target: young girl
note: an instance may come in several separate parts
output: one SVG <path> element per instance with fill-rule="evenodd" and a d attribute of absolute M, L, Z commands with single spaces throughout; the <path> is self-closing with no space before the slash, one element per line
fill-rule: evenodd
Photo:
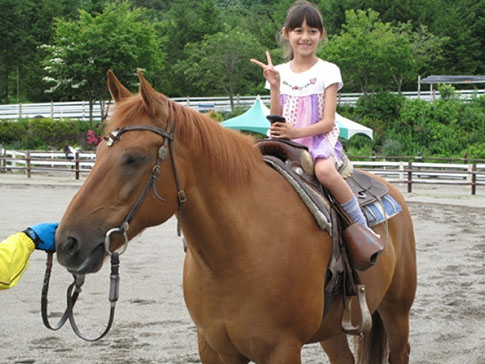
<path fill-rule="evenodd" d="M 326 186 L 353 221 L 367 227 L 367 223 L 356 198 L 349 186 L 336 169 L 342 164 L 342 146 L 338 139 L 339 131 L 335 118 L 338 91 L 342 88 L 343 84 L 339 68 L 334 64 L 318 58 L 315 53 L 320 42 L 325 36 L 322 17 L 318 9 L 310 2 L 303 0 L 294 3 L 288 12 L 282 32 L 282 36 L 289 44 L 291 50 L 289 63 L 273 66 L 269 52 L 266 52 L 267 64 L 251 58 L 252 62 L 262 67 L 266 83 L 266 88 L 270 89 L 271 97 L 271 114 L 283 115 L 287 122 L 277 122 L 272 124 L 270 131 L 272 137 L 289 138 L 308 147 L 315 162 L 315 174 L 320 183 Z"/>

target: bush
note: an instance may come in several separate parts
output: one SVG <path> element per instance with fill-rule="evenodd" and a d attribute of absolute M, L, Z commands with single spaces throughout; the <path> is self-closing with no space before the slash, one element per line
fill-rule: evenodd
<path fill-rule="evenodd" d="M 365 96 L 361 96 L 357 102 L 355 109 L 356 113 L 361 117 L 364 117 L 369 120 L 375 120 L 377 125 L 370 125 L 370 127 L 380 127 L 384 126 L 380 122 L 388 123 L 391 120 L 395 120 L 399 118 L 401 108 L 406 99 L 402 94 L 393 94 L 385 92 Z"/>
<path fill-rule="evenodd" d="M 368 137 L 364 135 L 358 134 L 354 136 L 349 140 L 343 140 L 342 143 L 345 149 L 345 153 L 352 156 L 369 156 L 372 154 L 373 146 L 373 141 Z"/>
<path fill-rule="evenodd" d="M 343 107 L 339 108 L 340 113 L 357 122 L 372 129 L 374 133 L 373 141 L 365 140 L 355 140 L 354 136 L 346 145 L 347 148 L 353 150 L 353 152 L 359 154 L 359 150 L 368 150 L 370 145 L 373 150 L 381 150 L 386 138 L 386 134 L 393 130 L 393 126 L 399 118 L 402 106 L 406 100 L 404 96 L 400 94 L 393 94 L 386 92 L 382 92 L 360 97 L 355 108 Z"/>
<path fill-rule="evenodd" d="M 386 135 L 384 142 L 381 148 L 378 150 L 379 154 L 386 156 L 403 156 L 416 155 L 422 151 L 424 154 L 423 147 L 414 141 L 410 133 L 399 133 L 395 131 L 392 131 Z"/>
<path fill-rule="evenodd" d="M 445 100 L 456 99 L 457 97 L 455 90 L 455 89 L 452 85 L 444 84 L 439 84 L 437 88 L 441 98 Z"/>
<path fill-rule="evenodd" d="M 235 107 L 233 111 L 229 112 L 222 112 L 221 115 L 223 116 L 224 120 L 227 120 L 238 116 L 244 113 L 248 110 L 248 108 L 236 107 Z"/>
<path fill-rule="evenodd" d="M 428 156 L 455 157 L 461 157 L 466 153 L 472 158 L 482 158 L 485 141 L 485 96 L 473 98 L 470 102 L 463 102 L 453 96 L 454 89 L 445 89 L 444 93 L 448 90 L 447 97 L 431 102 L 418 99 L 413 100 L 396 98 L 383 94 L 367 100 L 360 100 L 354 111 L 346 109 L 342 110 L 349 118 L 372 128 L 374 132 L 374 139 L 370 144 L 377 153 L 387 156 L 402 156 L 415 155 L 420 152 Z M 344 141 L 344 147 L 354 155 L 360 155 L 368 149 L 369 143 L 354 137 L 349 141 Z"/>
<path fill-rule="evenodd" d="M 48 118 L 41 118 L 37 119 L 21 119 L 18 121 L 0 121 L 0 143 L 9 148 L 20 149 L 45 149 L 50 148 L 61 149 L 66 144 L 86 148 L 87 144 L 86 139 L 89 128 L 89 124 L 85 122 L 74 120 L 55 120 Z M 96 135 L 103 135 L 103 127 L 100 122 L 94 126 L 93 130 Z"/>
<path fill-rule="evenodd" d="M 220 122 L 224 121 L 224 117 L 221 113 L 214 111 L 209 111 L 211 112 L 207 113 L 207 116 L 214 120 L 218 122 Z"/>
<path fill-rule="evenodd" d="M 8 121 L 0 121 L 0 144 L 5 146 L 10 145 L 20 140 L 26 131 L 25 125 L 23 123 Z"/>
<path fill-rule="evenodd" d="M 53 120 L 49 118 L 44 118 L 42 119 L 32 119 L 29 123 L 27 133 L 25 136 L 24 141 L 28 149 L 43 149 L 47 147 L 52 147 L 61 148 L 65 143 L 72 145 L 79 144 L 79 121 L 65 121 Z"/>
<path fill-rule="evenodd" d="M 464 156 L 465 152 L 468 156 L 468 158 L 475 159 L 485 159 L 485 142 L 480 142 L 482 143 L 477 143 L 473 145 L 468 146 L 464 151 Z"/>

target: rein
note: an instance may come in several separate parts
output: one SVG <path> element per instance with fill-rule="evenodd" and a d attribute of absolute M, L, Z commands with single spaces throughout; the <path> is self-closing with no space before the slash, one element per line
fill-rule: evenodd
<path fill-rule="evenodd" d="M 157 160 L 146 183 L 142 192 L 119 227 L 112 228 L 106 232 L 104 246 L 106 253 L 111 256 L 110 290 L 109 294 L 110 310 L 108 322 L 104 331 L 98 336 L 94 338 L 86 338 L 80 331 L 74 319 L 73 309 L 85 280 L 85 274 L 73 274 L 74 281 L 69 286 L 66 293 L 67 307 L 57 324 L 53 326 L 49 322 L 47 310 L 48 302 L 48 292 L 53 260 L 53 252 L 48 252 L 41 299 L 41 312 L 44 325 L 50 330 L 59 330 L 69 320 L 71 326 L 76 335 L 86 341 L 97 341 L 104 337 L 109 331 L 113 323 L 116 303 L 119 296 L 119 269 L 120 261 L 119 256 L 126 251 L 128 243 L 127 233 L 130 223 L 149 192 L 151 188 L 154 194 L 160 201 L 165 202 L 164 198 L 159 195 L 156 189 L 156 185 L 160 175 L 161 164 L 166 158 L 169 152 L 177 191 L 178 202 L 177 217 L 180 222 L 183 204 L 186 200 L 185 192 L 181 189 L 173 152 L 174 128 L 174 121 L 169 119 L 168 131 L 153 126 L 145 125 L 135 125 L 113 130 L 106 138 L 108 147 L 110 147 L 120 139 L 123 133 L 131 131 L 149 131 L 157 134 L 165 139 L 157 154 Z M 111 236 L 116 233 L 120 234 L 124 237 L 124 242 L 119 251 L 111 251 Z M 180 237 L 180 225 L 178 224 L 177 233 Z"/>

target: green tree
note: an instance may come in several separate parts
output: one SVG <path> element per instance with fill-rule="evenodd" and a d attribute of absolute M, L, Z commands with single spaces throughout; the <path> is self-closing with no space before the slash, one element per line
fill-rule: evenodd
<path fill-rule="evenodd" d="M 372 89 L 387 89 L 393 82 L 399 92 L 405 79 L 415 78 L 417 74 L 417 64 L 415 56 L 417 51 L 413 47 L 413 37 L 410 24 L 399 24 L 395 26 L 390 23 L 382 23 L 377 12 L 369 9 L 368 11 L 356 11 L 350 10 L 346 12 L 347 22 L 343 25 L 342 32 L 337 36 L 333 36 L 322 52 L 323 58 L 333 61 L 341 68 L 345 80 L 349 86 L 354 88 L 358 87 L 365 96 Z M 421 47 L 417 43 L 415 47 Z"/>
<path fill-rule="evenodd" d="M 255 37 L 246 31 L 239 28 L 230 29 L 226 24 L 226 29 L 221 32 L 204 37 L 203 41 L 199 43 L 191 43 L 186 46 L 186 59 L 176 64 L 176 70 L 196 86 L 202 93 L 213 94 L 222 92 L 230 97 L 231 108 L 234 108 L 234 94 L 247 92 L 249 80 L 261 78 L 259 70 L 250 63 L 249 59 L 264 54 L 264 50 Z"/>
<path fill-rule="evenodd" d="M 94 5 L 94 1 L 82 0 L 41 0 L 34 3 L 32 11 L 31 23 L 29 29 L 33 37 L 33 48 L 24 50 L 26 56 L 19 68 L 19 80 L 20 96 L 28 100 L 34 100 L 41 101 L 49 99 L 44 92 L 45 88 L 45 84 L 42 80 L 43 68 L 42 64 L 44 53 L 38 51 L 38 47 L 44 44 L 52 44 L 54 36 L 54 22 L 56 18 L 75 19 L 79 16 L 78 9 L 81 7 L 90 13 L 98 11 L 102 11 L 102 3 L 105 1 L 96 0 Z"/>
<path fill-rule="evenodd" d="M 379 13 L 381 21 L 385 22 L 389 22 L 395 25 L 399 23 L 411 23 L 414 29 L 420 25 L 430 25 L 434 20 L 438 10 L 447 6 L 443 3 L 447 0 L 428 0 L 426 1 L 416 0 L 325 0 L 320 2 L 320 8 L 328 30 L 330 34 L 335 34 L 339 32 L 346 20 L 345 12 L 348 10 L 364 10 L 371 9 Z"/>
<path fill-rule="evenodd" d="M 14 0 L 2 0 L 0 3 L 0 8 L 2 16 L 2 20 L 0 23 L 0 60 L 1 70 L 2 100 L 3 103 L 9 103 L 11 96 L 10 86 L 15 84 L 20 66 L 34 47 L 33 35 L 30 30 L 31 19 L 34 6 L 34 2 L 27 0 L 22 1 Z"/>
<path fill-rule="evenodd" d="M 2 101 L 7 103 L 11 101 L 22 102 L 26 100 L 41 101 L 45 98 L 44 85 L 41 79 L 42 69 L 42 57 L 37 48 L 42 44 L 50 44 L 54 35 L 53 22 L 56 17 L 64 17 L 70 19 L 78 16 L 78 8 L 82 7 L 89 11 L 97 11 L 103 1 L 99 0 L 40 0 L 36 1 L 26 0 L 0 0 L 0 10 L 3 16 L 0 25 L 1 43 L 0 56 L 0 88 L 2 92 Z"/>
<path fill-rule="evenodd" d="M 229 4 L 224 7 L 221 16 L 225 23 L 230 24 L 232 28 L 238 27 L 252 33 L 265 48 L 272 49 L 277 47 L 277 35 L 283 24 L 284 19 L 278 19 L 278 13 L 275 9 L 275 3 L 268 4 L 264 4 L 260 2 L 255 2 L 244 7 L 240 2 L 228 1 Z"/>
<path fill-rule="evenodd" d="M 435 34 L 442 37 L 448 37 L 444 45 L 444 56 L 437 73 L 446 74 L 483 74 L 485 70 L 484 60 L 485 54 L 485 0 L 466 0 L 458 2 L 449 2 L 442 0 L 442 7 L 438 10 L 433 22 L 430 26 L 431 31 Z"/>
<path fill-rule="evenodd" d="M 418 74 L 426 75 L 432 73 L 432 70 L 438 69 L 444 60 L 443 51 L 443 44 L 448 41 L 448 37 L 440 37 L 433 34 L 428 30 L 428 27 L 421 25 L 413 32 L 411 34 L 410 40 L 413 51 L 413 57 L 416 63 Z"/>
<path fill-rule="evenodd" d="M 46 92 L 65 98 L 75 98 L 89 101 L 91 113 L 95 101 L 100 101 L 104 113 L 104 102 L 108 97 L 106 82 L 106 71 L 111 68 L 126 83 L 130 84 L 130 79 L 134 84 L 136 77 L 135 72 L 137 68 L 144 68 L 149 76 L 162 70 L 163 53 L 161 51 L 161 41 L 156 32 L 154 25 L 140 20 L 143 13 L 141 9 L 130 10 L 129 4 L 125 2 L 118 5 L 111 4 L 106 6 L 101 14 L 94 16 L 85 11 L 81 10 L 79 20 L 75 21 L 67 20 L 59 20 L 56 24 L 55 46 L 44 46 L 47 51 L 48 55 L 45 61 L 46 81 L 53 85 Z"/>
<path fill-rule="evenodd" d="M 186 56 L 185 47 L 187 44 L 200 42 L 206 36 L 214 34 L 221 30 L 222 22 L 220 18 L 220 10 L 215 4 L 213 0 L 175 0 L 164 18 L 161 33 L 167 40 L 163 48 L 166 55 L 166 76 L 161 86 L 167 96 L 188 96 L 196 94 L 199 91 L 179 73 L 174 72 L 173 67 L 179 60 L 183 60 Z"/>

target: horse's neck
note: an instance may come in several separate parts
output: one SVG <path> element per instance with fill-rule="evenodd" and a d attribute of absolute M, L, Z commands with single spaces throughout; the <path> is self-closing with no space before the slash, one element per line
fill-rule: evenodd
<path fill-rule="evenodd" d="M 253 177 L 248 183 L 236 187 L 232 186 L 227 186 L 221 177 L 210 171 L 209 167 L 201 161 L 194 163 L 192 170 L 194 174 L 189 177 L 190 181 L 187 187 L 187 206 L 183 209 L 180 220 L 184 233 L 191 249 L 204 263 L 209 265 L 213 270 L 217 269 L 217 265 L 221 264 L 227 266 L 232 258 L 236 259 L 252 248 L 247 244 L 253 244 L 242 237 L 245 226 L 249 223 L 246 217 L 251 214 L 250 208 L 256 205 L 247 201 L 253 197 L 251 192 L 256 182 Z"/>

